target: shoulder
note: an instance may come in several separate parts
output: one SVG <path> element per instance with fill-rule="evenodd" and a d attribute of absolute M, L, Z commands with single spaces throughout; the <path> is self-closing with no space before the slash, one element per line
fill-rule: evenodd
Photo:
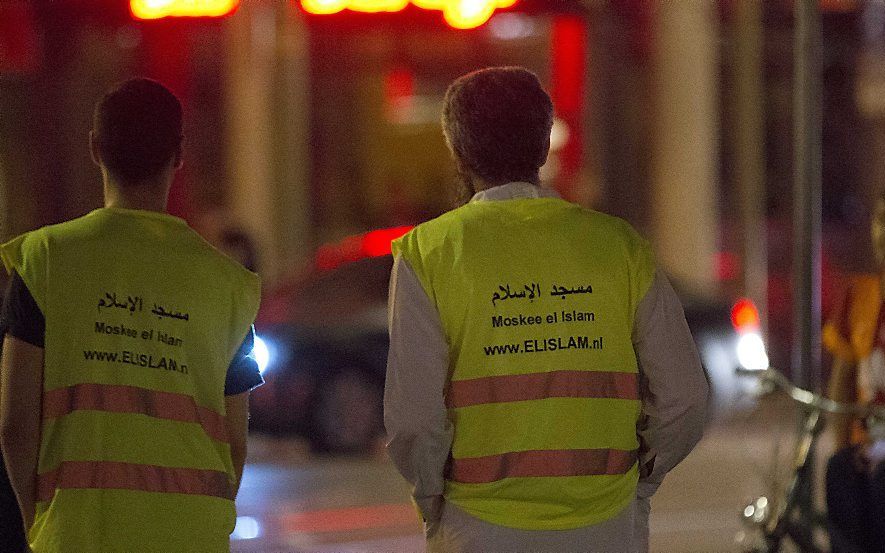
<path fill-rule="evenodd" d="M 11 253 L 17 251 L 23 256 L 32 256 L 48 249 L 50 244 L 61 240 L 66 241 L 75 240 L 89 232 L 99 214 L 98 210 L 68 221 L 44 226 L 22 234 L 4 244 L 0 245 L 0 251 Z"/>
<path fill-rule="evenodd" d="M 63 222 L 42 227 L 25 235 L 34 240 L 39 240 L 45 243 L 63 241 L 75 241 L 79 239 L 84 238 L 95 232 L 96 224 L 101 222 L 102 218 L 102 213 L 98 209 L 83 216 Z"/>
<path fill-rule="evenodd" d="M 441 242 L 456 229 L 463 225 L 465 218 L 475 211 L 471 206 L 474 204 L 468 204 L 442 214 L 435 218 L 419 224 L 402 236 L 391 242 L 393 255 L 400 254 L 407 255 L 417 249 L 424 250 L 431 249 Z"/>
<path fill-rule="evenodd" d="M 616 258 L 626 258 L 628 262 L 635 263 L 641 272 L 653 272 L 655 263 L 652 245 L 635 227 L 625 220 L 619 217 L 579 206 L 569 212 L 575 224 L 567 231 L 574 235 L 592 237 L 594 248 L 607 253 Z"/>
<path fill-rule="evenodd" d="M 1 245 L 0 246 L 0 257 L 8 273 L 15 271 L 25 277 L 24 273 L 30 273 L 33 266 L 40 265 L 42 260 L 46 258 L 53 227 L 43 227 L 18 236 Z"/>
<path fill-rule="evenodd" d="M 188 239 L 198 255 L 204 259 L 206 263 L 214 266 L 215 270 L 219 275 L 223 275 L 228 279 L 242 284 L 249 287 L 258 287 L 260 284 L 260 277 L 255 273 L 247 269 L 238 262 L 211 244 L 192 228 L 187 227 Z"/>
<path fill-rule="evenodd" d="M 590 209 L 584 208 L 579 208 L 582 215 L 588 219 L 592 224 L 601 228 L 610 234 L 617 237 L 626 242 L 639 247 L 646 248 L 650 248 L 650 243 L 636 228 L 624 219 L 619 217 Z"/>

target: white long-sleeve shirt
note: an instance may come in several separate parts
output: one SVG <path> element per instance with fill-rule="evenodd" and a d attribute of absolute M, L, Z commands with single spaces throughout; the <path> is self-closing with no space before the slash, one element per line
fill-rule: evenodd
<path fill-rule="evenodd" d="M 440 519 L 443 507 L 444 471 L 452 443 L 453 427 L 448 417 L 444 396 L 449 376 L 448 345 L 439 315 L 407 261 L 398 255 L 394 261 L 390 284 L 389 307 L 390 346 L 385 390 L 384 413 L 389 455 L 405 479 L 413 485 L 413 497 L 426 521 L 432 524 Z M 642 446 L 640 463 L 653 469 L 640 478 L 636 497 L 645 502 L 645 517 L 634 517 L 634 509 L 624 511 L 618 520 L 577 531 L 532 532 L 532 536 L 542 538 L 545 533 L 560 540 L 570 532 L 577 539 L 605 543 L 623 539 L 624 528 L 639 526 L 638 533 L 647 532 L 647 502 L 667 473 L 688 454 L 701 437 L 705 420 L 708 386 L 681 304 L 665 275 L 658 269 L 648 291 L 637 308 L 632 337 L 640 372 L 640 389 L 643 418 L 638 432 Z M 479 192 L 470 201 L 502 201 L 515 198 L 556 197 L 556 192 L 526 183 L 511 183 Z M 477 529 L 489 524 L 473 519 Z M 628 550 L 645 550 L 639 546 Z"/>

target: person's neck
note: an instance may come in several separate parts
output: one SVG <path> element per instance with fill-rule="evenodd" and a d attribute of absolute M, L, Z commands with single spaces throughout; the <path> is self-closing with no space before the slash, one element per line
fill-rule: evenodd
<path fill-rule="evenodd" d="M 473 175 L 473 184 L 476 192 L 484 191 L 489 189 L 508 184 L 512 182 L 525 182 L 536 186 L 540 186 L 540 179 L 512 180 L 497 182 L 491 182 Z"/>
<path fill-rule="evenodd" d="M 161 182 L 147 182 L 130 185 L 121 185 L 108 178 L 104 185 L 104 201 L 105 207 L 159 212 L 163 214 L 167 212 L 169 186 Z"/>

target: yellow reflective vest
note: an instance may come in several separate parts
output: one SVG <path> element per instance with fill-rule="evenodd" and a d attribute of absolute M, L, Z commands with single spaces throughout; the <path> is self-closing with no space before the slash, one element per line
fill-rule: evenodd
<path fill-rule="evenodd" d="M 444 498 L 481 520 L 522 529 L 555 530 L 587 526 L 613 518 L 633 500 L 637 483 L 638 368 L 631 338 L 635 309 L 651 285 L 655 266 L 649 245 L 624 221 L 554 198 L 474 202 L 417 227 L 392 246 L 409 263 L 440 315 L 449 346 L 450 382 L 445 397 L 455 432 Z"/>
<path fill-rule="evenodd" d="M 76 220 L 27 233 L 0 247 L 4 265 L 20 274 L 45 317 L 42 435 L 38 466 L 36 521 L 28 533 L 33 552 L 227 552 L 235 520 L 233 489 L 235 477 L 225 423 L 224 387 L 226 370 L 255 316 L 259 301 L 259 278 L 205 243 L 183 220 L 157 212 L 102 208 Z"/>

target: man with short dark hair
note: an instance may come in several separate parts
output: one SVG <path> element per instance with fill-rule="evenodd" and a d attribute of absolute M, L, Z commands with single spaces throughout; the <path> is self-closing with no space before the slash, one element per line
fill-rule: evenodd
<path fill-rule="evenodd" d="M 470 202 L 418 227 L 393 244 L 395 258 L 390 291 L 390 347 L 385 394 L 385 418 L 391 459 L 414 488 L 413 497 L 424 520 L 429 551 L 584 551 L 626 553 L 648 550 L 648 501 L 664 477 L 696 444 L 703 430 L 708 388 L 681 306 L 662 271 L 656 270 L 650 246 L 626 222 L 561 200 L 555 191 L 540 186 L 539 171 L 547 158 L 554 106 L 534 75 L 520 67 L 487 68 L 458 78 L 447 91 L 442 119 L 444 133 Z"/>
<path fill-rule="evenodd" d="M 32 231 L 0 246 L 0 257 L 13 278 L 2 310 L 6 329 L 0 372 L 0 443 L 33 552 L 227 551 L 235 520 L 234 501 L 245 461 L 249 390 L 263 382 L 251 354 L 253 322 L 259 302 L 259 278 L 210 246 L 181 220 L 166 213 L 167 197 L 175 173 L 182 165 L 182 108 L 177 98 L 158 81 L 132 78 L 111 91 L 97 105 L 90 141 L 92 155 L 103 176 L 105 207 L 78 219 Z"/>

